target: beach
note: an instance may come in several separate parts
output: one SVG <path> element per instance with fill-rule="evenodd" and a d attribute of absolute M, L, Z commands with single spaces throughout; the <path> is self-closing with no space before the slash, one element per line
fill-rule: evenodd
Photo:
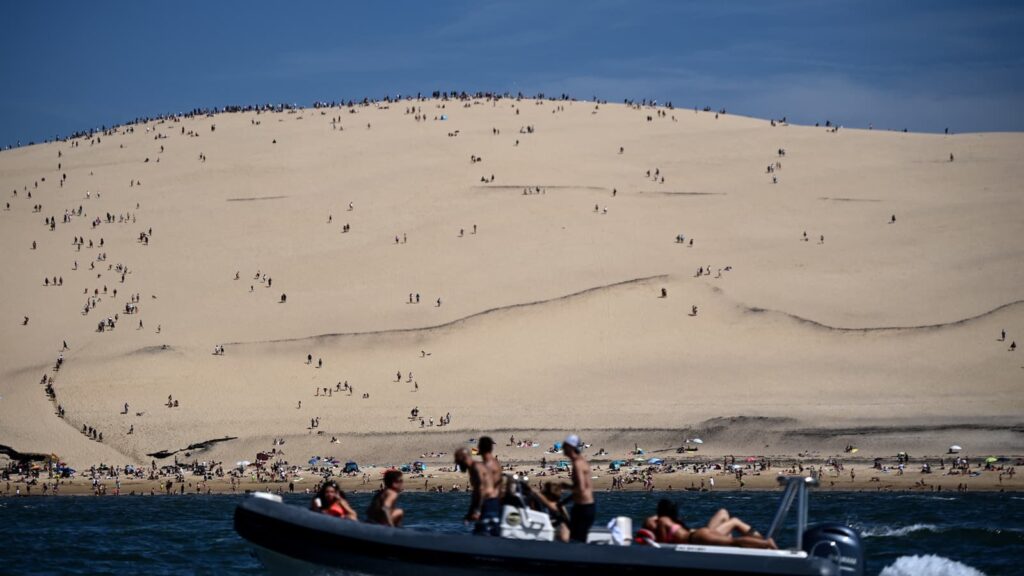
<path fill-rule="evenodd" d="M 1024 455 L 1024 358 L 1014 344 L 1024 340 L 1024 190 L 1024 134 L 1014 133 L 932 134 L 796 125 L 711 111 L 578 101 L 476 98 L 406 100 L 295 110 L 206 114 L 144 122 L 86 136 L 0 152 L 0 267 L 4 277 L 0 317 L 0 466 L 23 454 L 44 455 L 82 471 L 92 467 L 217 461 L 227 471 L 263 452 L 294 467 L 323 456 L 380 468 L 421 460 L 448 467 L 453 450 L 486 433 L 498 439 L 498 458 L 536 467 L 547 449 L 573 431 L 611 459 L 701 457 L 821 463 L 833 458 L 857 469 L 857 479 L 821 477 L 825 489 L 926 489 L 968 482 L 973 490 L 1021 489 L 1019 480 L 1001 473 Z M 920 463 L 936 466 L 954 444 L 977 471 L 987 457 L 1006 458 L 973 478 L 921 474 Z M 685 489 L 708 474 L 657 475 L 657 489 Z M 913 458 L 904 475 L 871 473 L 874 457 L 893 467 L 899 451 Z M 744 489 L 772 488 L 777 468 L 746 477 Z M 93 491 L 81 478 L 61 492 Z M 440 472 L 434 481 L 446 488 L 459 480 Z M 506 445 L 509 437 L 530 441 L 529 449 Z M 741 488 L 723 473 L 722 489 Z M 210 490 L 230 491 L 221 479 Z"/>

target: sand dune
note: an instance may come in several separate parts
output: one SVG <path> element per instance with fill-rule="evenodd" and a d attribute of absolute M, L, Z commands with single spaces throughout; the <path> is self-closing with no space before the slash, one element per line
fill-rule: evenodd
<path fill-rule="evenodd" d="M 771 125 L 764 120 L 677 109 L 647 121 L 653 110 L 583 102 L 432 100 L 278 113 L 233 113 L 148 123 L 101 136 L 0 152 L 0 235 L 4 293 L 0 306 L 0 443 L 23 452 L 55 453 L 76 465 L 137 462 L 187 453 L 227 461 L 247 459 L 285 437 L 288 457 L 297 462 L 322 453 L 390 463 L 453 447 L 485 431 L 533 436 L 544 445 L 575 429 L 619 452 L 637 443 L 668 451 L 696 430 L 709 437 L 702 453 L 835 453 L 855 441 L 864 457 L 907 449 L 936 455 L 955 442 L 976 453 L 1024 454 L 1023 352 L 1007 351 L 1024 333 L 1024 189 L 1024 135 L 1013 133 L 938 135 Z M 444 429 L 407 418 L 415 406 L 426 419 L 452 415 Z M 81 434 L 83 424 L 105 434 L 102 444 Z M 116 329 L 98 332 L 98 323 L 117 314 Z M 52 403 L 39 380 L 54 376 Z M 508 448 L 503 458 L 537 457 Z M 133 294 L 138 312 L 124 313 Z"/>

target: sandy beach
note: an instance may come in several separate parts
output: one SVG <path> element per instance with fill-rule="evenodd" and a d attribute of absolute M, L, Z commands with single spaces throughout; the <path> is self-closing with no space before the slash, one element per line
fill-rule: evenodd
<path fill-rule="evenodd" d="M 73 467 L 207 461 L 231 466 L 265 451 L 298 466 L 321 455 L 381 467 L 419 460 L 447 466 L 450 452 L 485 433 L 498 439 L 498 458 L 528 466 L 570 431 L 617 459 L 635 450 L 674 461 L 687 438 L 703 440 L 693 457 L 853 462 L 858 479 L 838 478 L 832 489 L 912 489 L 923 477 L 915 472 L 870 483 L 872 459 L 893 463 L 899 451 L 935 464 L 955 444 L 971 459 L 1024 457 L 1024 345 L 1024 135 L 1017 133 L 927 134 L 794 125 L 709 111 L 587 102 L 479 98 L 465 101 L 427 99 L 275 112 L 238 112 L 151 121 L 79 138 L 0 152 L 0 262 L 4 291 L 0 309 L 0 466 L 17 454 L 53 454 Z M 973 489 L 1020 489 L 1020 480 L 991 471 L 970 480 Z M 683 489 L 706 475 L 658 475 L 658 488 Z M 749 479 L 749 488 L 773 488 L 774 471 Z M 932 474 L 923 479 L 951 491 L 961 481 Z M 446 487 L 459 481 L 442 473 L 433 480 Z M 505 446 L 510 435 L 537 447 Z"/>

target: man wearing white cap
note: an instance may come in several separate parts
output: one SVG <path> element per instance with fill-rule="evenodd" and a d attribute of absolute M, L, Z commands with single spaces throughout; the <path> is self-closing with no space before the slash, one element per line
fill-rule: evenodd
<path fill-rule="evenodd" d="M 564 486 L 572 489 L 573 506 L 570 515 L 570 539 L 573 541 L 586 543 L 589 531 L 595 520 L 596 510 L 593 494 L 590 465 L 581 453 L 582 443 L 577 435 L 571 433 L 563 443 L 563 453 L 572 461 L 572 483 Z"/>

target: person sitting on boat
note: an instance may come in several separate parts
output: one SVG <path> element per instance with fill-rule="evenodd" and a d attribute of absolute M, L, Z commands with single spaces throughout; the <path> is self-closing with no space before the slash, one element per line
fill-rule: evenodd
<path fill-rule="evenodd" d="M 562 499 L 562 484 L 552 482 L 545 482 L 540 492 L 532 492 L 533 499 L 541 506 L 534 506 L 541 511 L 547 512 L 551 520 L 557 542 L 569 542 L 569 515 Z"/>
<path fill-rule="evenodd" d="M 332 480 L 328 480 L 323 485 L 312 502 L 311 507 L 312 510 L 332 516 L 345 519 L 354 520 L 358 519 L 357 515 L 346 499 L 344 494 L 336 482 Z"/>
<path fill-rule="evenodd" d="M 404 511 L 396 506 L 398 498 L 403 488 L 404 481 L 402 473 L 397 470 L 387 470 L 384 475 L 383 481 L 384 487 L 373 495 L 367 511 L 368 522 L 395 527 L 400 527 L 404 516 Z"/>
<path fill-rule="evenodd" d="M 724 508 L 714 514 L 706 527 L 694 529 L 689 528 L 678 517 L 678 509 L 676 504 L 666 499 L 661 499 L 658 504 L 656 515 L 648 518 L 643 527 L 654 534 L 657 542 L 675 544 L 699 544 L 715 546 L 730 546 L 750 548 L 777 549 L 774 541 L 765 538 L 750 526 L 737 518 L 731 517 Z M 734 531 L 740 532 L 739 536 L 732 536 Z"/>
<path fill-rule="evenodd" d="M 485 462 L 473 460 L 468 450 L 464 448 L 459 448 L 454 455 L 455 464 L 460 471 L 468 471 L 472 493 L 469 511 L 463 519 L 467 522 L 475 522 L 473 534 L 481 535 L 500 536 L 500 526 L 501 508 L 498 485 L 500 481 L 500 476 L 495 476 Z"/>

